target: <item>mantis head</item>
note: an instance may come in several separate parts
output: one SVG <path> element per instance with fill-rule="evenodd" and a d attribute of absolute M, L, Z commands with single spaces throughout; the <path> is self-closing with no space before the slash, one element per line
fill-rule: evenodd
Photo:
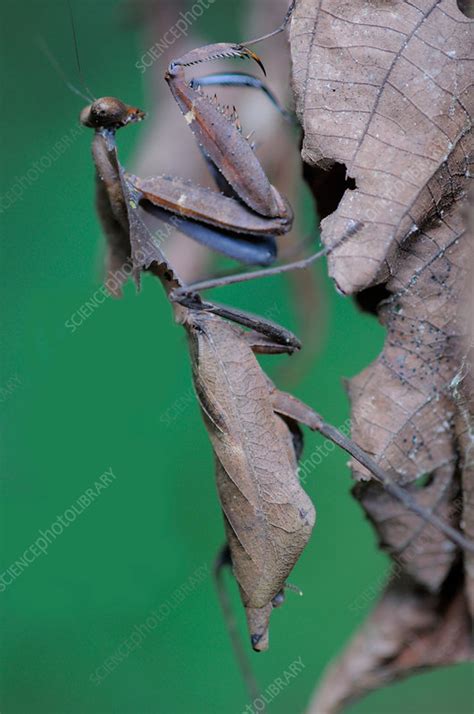
<path fill-rule="evenodd" d="M 143 111 L 135 107 L 130 106 L 113 97 L 104 97 L 96 100 L 81 111 L 80 118 L 81 125 L 97 129 L 103 128 L 112 129 L 117 129 L 125 126 L 130 123 L 135 123 L 143 120 L 146 115 Z"/>

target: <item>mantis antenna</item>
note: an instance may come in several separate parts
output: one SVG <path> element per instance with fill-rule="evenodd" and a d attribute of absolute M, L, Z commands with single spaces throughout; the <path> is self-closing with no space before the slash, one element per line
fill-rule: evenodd
<path fill-rule="evenodd" d="M 52 52 L 45 39 L 41 35 L 37 37 L 37 43 L 41 50 L 48 60 L 51 65 L 58 75 L 63 81 L 70 91 L 89 103 L 94 102 L 96 98 L 85 83 L 81 67 L 78 46 L 77 37 L 72 10 L 70 3 L 68 2 L 72 32 L 73 36 L 77 68 L 81 85 L 84 90 L 84 92 L 77 88 L 69 79 L 57 59 Z"/>
<path fill-rule="evenodd" d="M 68 88 L 71 91 L 89 103 L 95 100 L 91 96 L 87 96 L 74 85 L 70 81 L 60 65 L 57 59 L 52 52 L 45 40 L 42 36 L 37 36 L 37 44 L 46 57 L 53 68 Z"/>
<path fill-rule="evenodd" d="M 81 67 L 77 36 L 72 8 L 70 0 L 68 0 L 68 5 L 70 17 L 71 27 L 73 36 L 75 53 L 77 68 L 80 81 L 82 86 L 85 90 L 88 95 L 94 100 L 97 99 L 95 98 L 85 82 Z"/>

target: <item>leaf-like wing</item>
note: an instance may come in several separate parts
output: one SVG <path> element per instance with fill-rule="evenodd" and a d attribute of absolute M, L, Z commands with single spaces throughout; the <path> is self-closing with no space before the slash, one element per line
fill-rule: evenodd
<path fill-rule="evenodd" d="M 311 502 L 299 484 L 296 461 L 290 429 L 274 412 L 269 384 L 241 330 L 212 314 L 190 313 L 185 323 L 189 333 L 195 389 L 200 402 L 205 422 L 215 453 L 217 464 L 217 485 L 224 516 L 235 576 L 239 584 L 248 619 L 254 648 L 263 649 L 267 646 L 266 626 L 271 608 L 271 601 L 280 591 L 310 537 L 316 514 Z"/>

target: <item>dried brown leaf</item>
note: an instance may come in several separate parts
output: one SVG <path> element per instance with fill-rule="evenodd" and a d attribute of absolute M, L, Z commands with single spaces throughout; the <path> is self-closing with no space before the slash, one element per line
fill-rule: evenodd
<path fill-rule="evenodd" d="M 419 489 L 420 499 L 455 526 L 459 525 L 462 508 L 452 509 L 452 500 L 456 497 L 458 488 L 455 473 L 458 458 L 455 427 L 456 406 L 453 400 L 451 384 L 459 371 L 457 349 L 460 340 L 456 310 L 464 277 L 463 257 L 464 243 L 459 238 L 462 228 L 455 213 L 449 213 L 442 222 L 411 239 L 397 273 L 386 283 L 390 294 L 379 313 L 388 331 L 384 350 L 376 361 L 350 382 L 353 417 L 352 436 L 367 452 L 374 454 L 385 469 L 394 472 L 400 485 L 410 485 L 425 474 L 429 477 L 428 485 Z M 422 584 L 433 589 L 438 588 L 448 573 L 456 553 L 440 533 L 426 527 L 421 528 L 416 519 L 395 506 L 390 509 L 388 500 L 379 487 L 371 484 L 357 488 L 358 496 L 377 524 L 389 551 L 403 557 L 403 551 L 423 539 L 423 546 L 411 557 L 408 570 Z M 355 465 L 353 474 L 361 480 L 367 476 Z M 379 504 L 374 508 L 374 498 Z"/>
<path fill-rule="evenodd" d="M 416 587 L 410 578 L 392 580 L 375 608 L 340 658 L 330 665 L 324 677 L 322 686 L 314 697 L 308 710 L 309 714 L 335 714 L 347 705 L 370 691 L 389 684 L 414 671 L 430 667 L 453 664 L 472 658 L 473 654 L 469 617 L 464 594 L 460 588 L 434 596 Z"/>
<path fill-rule="evenodd" d="M 460 369 L 453 382 L 453 396 L 457 406 L 456 425 L 460 455 L 460 466 L 462 475 L 463 527 L 467 537 L 474 538 L 474 193 L 471 188 L 469 207 L 466 216 L 467 234 L 466 238 L 469 242 L 470 249 L 468 253 L 467 274 L 466 283 L 464 287 L 464 298 L 461 302 L 459 310 L 459 319 L 462 324 L 467 326 L 465 339 L 461 346 L 459 354 Z M 466 583 L 466 591 L 471 614 L 474 620 L 474 555 L 465 552 L 464 560 Z"/>
<path fill-rule="evenodd" d="M 301 0 L 297 4 L 291 28 L 293 79 L 298 114 L 304 130 L 303 159 L 312 166 L 328 169 L 336 163 L 345 164 L 349 176 L 355 180 L 356 190 L 346 190 L 336 211 L 322 221 L 322 240 L 328 246 L 334 247 L 355 221 L 364 222 L 364 229 L 334 249 L 329 261 L 330 271 L 341 291 L 352 293 L 382 281 L 393 271 L 399 258 L 403 241 L 420 226 L 438 215 L 444 204 L 464 188 L 467 170 L 467 135 L 471 127 L 472 28 L 468 18 L 460 12 L 454 0 L 418 0 L 414 2 L 375 0 L 357 0 L 335 3 L 330 0 Z"/>
<path fill-rule="evenodd" d="M 377 529 L 381 547 L 389 552 L 392 558 L 417 581 L 423 583 L 427 589 L 436 591 L 444 581 L 457 555 L 456 548 L 438 529 L 426 524 L 387 493 L 380 490 L 380 486 L 371 482 L 359 484 L 355 490 L 356 497 L 362 502 L 367 514 Z M 459 521 L 459 514 L 462 510 L 462 502 L 460 498 L 453 502 L 453 497 L 457 490 L 453 483 L 451 465 L 438 468 L 431 476 L 429 484 L 420 489 L 408 489 L 418 504 L 435 511 L 446 522 L 453 524 Z M 456 506 L 458 511 L 456 516 L 455 510 Z"/>
<path fill-rule="evenodd" d="M 299 0 L 292 24 L 291 39 L 297 109 L 304 131 L 303 156 L 312 185 L 319 188 L 318 204 L 329 205 L 340 196 L 340 201 L 322 221 L 322 240 L 330 250 L 329 270 L 341 292 L 357 294 L 360 302 L 376 310 L 388 332 L 383 353 L 349 384 L 353 419 L 352 437 L 422 503 L 452 525 L 473 534 L 472 499 L 472 391 L 465 377 L 465 320 L 460 318 L 459 306 L 463 298 L 470 255 L 464 217 L 472 142 L 472 25 L 453 0 L 318 2 Z M 337 666 L 353 668 L 341 686 L 330 673 L 321 687 L 325 697 L 333 700 L 327 711 L 334 711 L 362 691 L 382 685 L 387 677 L 377 655 L 386 646 L 383 619 L 395 638 L 391 657 L 400 657 L 404 647 L 397 632 L 397 608 L 411 607 L 412 597 L 441 598 L 447 587 L 453 590 L 454 564 L 459 555 L 445 537 L 393 502 L 363 468 L 354 464 L 355 493 L 378 531 L 382 547 L 389 552 L 406 579 L 406 587 L 385 598 Z M 406 658 L 391 669 L 389 679 L 419 667 L 444 663 L 422 652 L 417 659 Z M 471 556 L 464 558 L 467 583 L 458 578 L 455 589 L 461 599 L 472 592 L 473 565 Z M 469 621 L 464 617 L 465 629 L 458 648 L 446 662 L 464 659 L 463 636 L 469 634 Z M 356 222 L 363 226 L 356 232 L 349 230 Z M 369 641 L 373 655 L 364 656 Z M 340 172 L 345 166 L 349 182 Z M 438 628 L 450 622 L 440 619 Z"/>

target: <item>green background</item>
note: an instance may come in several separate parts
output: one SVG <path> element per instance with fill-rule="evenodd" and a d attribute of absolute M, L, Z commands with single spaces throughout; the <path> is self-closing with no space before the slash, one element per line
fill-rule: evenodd
<path fill-rule="evenodd" d="M 0 216 L 2 232 L 2 358 L 0 388 L 16 375 L 21 383 L 0 405 L 2 441 L 2 571 L 110 466 L 117 480 L 5 592 L 1 593 L 1 714 L 123 714 L 240 712 L 249 703 L 234 660 L 211 580 L 206 578 L 99 687 L 89 677 L 147 615 L 169 599 L 199 565 L 211 562 L 224 534 L 214 488 L 212 454 L 195 402 L 189 400 L 190 372 L 184 334 L 173 322 L 160 289 L 148 278 L 140 295 L 129 285 L 122 301 L 107 300 L 73 335 L 64 324 L 100 285 L 98 258 L 102 239 L 93 206 L 93 172 L 90 155 L 91 136 L 87 131 Z M 301 712 L 321 672 L 363 619 L 371 604 L 356 612 L 349 605 L 383 576 L 388 564 L 350 491 L 345 455 L 332 451 L 307 479 L 307 490 L 318 508 L 318 522 L 310 544 L 292 576 L 306 596 L 288 595 L 287 604 L 272 617 L 271 650 L 251 658 L 263 690 L 300 656 L 306 668 L 268 707 L 272 712 Z M 36 37 L 43 34 L 70 76 L 76 77 L 68 10 L 63 1 L 5 1 L 2 7 L 1 196 L 76 123 L 82 101 L 67 91 L 37 48 Z M 316 365 L 292 388 L 337 425 L 349 416 L 341 378 L 355 375 L 380 351 L 384 334 L 374 319 L 360 314 L 350 302 L 335 293 L 322 268 L 318 268 L 326 296 L 327 329 Z M 119 96 L 140 106 L 143 102 L 143 78 L 133 65 L 146 48 L 139 34 L 123 30 L 116 0 L 85 1 L 74 6 L 84 73 L 95 92 Z M 473 709 L 468 666 L 459 666 L 414 678 L 374 694 L 347 710 L 352 714 L 447 713 L 466 714 Z M 222 301 L 263 312 L 279 307 L 278 321 L 296 327 L 291 291 L 286 280 L 271 280 L 230 289 L 218 295 Z M 220 0 L 202 18 L 200 30 L 211 42 L 234 38 L 244 3 Z M 141 126 L 119 136 L 122 162 L 127 165 Z M 183 396 L 187 405 L 169 425 L 165 417 Z M 305 458 L 322 442 L 316 435 L 307 434 Z M 308 229 L 311 225 L 311 202 L 302 197 Z M 245 632 L 237 594 L 231 587 L 241 629 Z M 317 304 L 306 320 L 319 322 Z M 271 374 L 279 360 L 265 360 Z"/>

